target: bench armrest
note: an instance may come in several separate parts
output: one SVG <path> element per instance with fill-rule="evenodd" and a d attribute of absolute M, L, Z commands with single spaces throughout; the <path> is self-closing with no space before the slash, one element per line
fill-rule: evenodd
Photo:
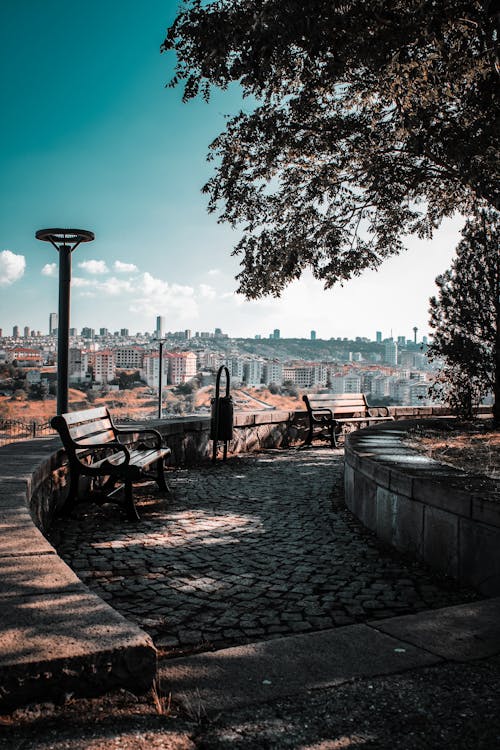
<path fill-rule="evenodd" d="M 143 435 L 148 433 L 152 435 L 156 438 L 156 448 L 160 448 L 162 445 L 162 437 L 159 431 L 153 428 L 137 428 L 133 429 L 121 428 L 115 427 L 115 431 L 117 435 L 130 434 L 138 434 L 140 440 Z"/>
<path fill-rule="evenodd" d="M 324 408 L 316 409 L 312 409 L 311 412 L 313 418 L 316 418 L 317 414 L 320 418 L 321 417 L 323 416 L 333 420 L 333 412 L 330 408 L 322 407 Z"/>

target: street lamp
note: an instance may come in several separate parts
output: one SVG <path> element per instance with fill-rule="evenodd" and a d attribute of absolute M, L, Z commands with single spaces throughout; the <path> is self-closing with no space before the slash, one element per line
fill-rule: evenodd
<path fill-rule="evenodd" d="M 163 350 L 163 346 L 167 339 L 161 339 L 159 342 L 159 390 L 158 413 L 158 419 L 162 420 L 162 374 Z"/>
<path fill-rule="evenodd" d="M 71 254 L 80 243 L 92 241 L 95 237 L 93 232 L 86 230 L 53 228 L 38 230 L 35 234 L 36 239 L 50 242 L 59 253 L 59 297 L 58 320 L 58 346 L 57 369 L 57 415 L 68 412 L 68 382 L 69 360 L 69 329 L 71 266 Z"/>

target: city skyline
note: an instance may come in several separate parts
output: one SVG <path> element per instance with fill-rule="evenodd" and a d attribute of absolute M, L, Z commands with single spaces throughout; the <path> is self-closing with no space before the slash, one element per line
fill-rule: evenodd
<path fill-rule="evenodd" d="M 215 94 L 210 104 L 195 102 L 183 106 L 179 91 L 165 88 L 172 75 L 174 57 L 158 52 L 166 29 L 174 18 L 177 2 L 152 0 L 137 14 L 136 4 L 127 0 L 120 5 L 119 25 L 113 11 L 94 0 L 74 8 L 56 0 L 40 5 L 31 0 L 21 5 L 0 8 L 3 71 L 2 93 L 9 106 L 1 120 L 0 159 L 3 202 L 0 206 L 0 315 L 5 331 L 16 325 L 46 331 L 49 313 L 57 309 L 57 252 L 34 239 L 35 230 L 52 226 L 73 226 L 94 231 L 97 239 L 74 251 L 70 326 L 78 328 L 106 326 L 110 329 L 153 330 L 155 316 L 164 316 L 166 330 L 226 328 L 235 337 L 265 336 L 278 327 L 284 337 L 307 337 L 314 328 L 318 338 L 372 336 L 376 329 L 410 336 L 415 324 L 424 336 L 428 333 L 428 299 L 435 291 L 434 278 L 448 267 L 459 237 L 460 217 L 446 221 L 431 242 L 408 237 L 406 254 L 386 261 L 378 272 L 371 271 L 327 292 L 307 273 L 277 300 L 270 298 L 249 302 L 235 294 L 238 261 L 230 255 L 239 233 L 217 223 L 216 217 L 208 214 L 201 188 L 212 173 L 206 159 L 209 142 L 224 128 L 224 115 L 250 106 L 235 89 Z M 67 32 L 71 27 L 86 29 L 80 40 Z"/>

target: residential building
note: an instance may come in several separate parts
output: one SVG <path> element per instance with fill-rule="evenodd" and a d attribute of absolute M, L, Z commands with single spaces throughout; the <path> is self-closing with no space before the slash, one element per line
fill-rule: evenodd
<path fill-rule="evenodd" d="M 7 352 L 7 361 L 11 363 L 15 361 L 19 367 L 26 367 L 41 366 L 43 363 L 43 356 L 41 350 L 19 346 L 11 349 Z"/>
<path fill-rule="evenodd" d="M 189 352 L 168 352 L 167 355 L 169 362 L 169 383 L 175 385 L 187 382 L 195 377 L 197 372 L 197 359 L 195 353 L 187 351 Z"/>
<path fill-rule="evenodd" d="M 260 359 L 250 359 L 245 361 L 243 371 L 243 378 L 244 382 L 248 385 L 260 385 L 262 381 L 263 367 L 263 361 Z"/>
<path fill-rule="evenodd" d="M 17 325 L 13 326 L 13 330 L 12 337 L 15 339 L 19 338 L 19 327 L 20 326 Z"/>
<path fill-rule="evenodd" d="M 143 368 L 144 379 L 149 387 L 158 388 L 159 386 L 159 352 L 152 352 L 144 355 Z M 162 358 L 162 384 L 166 385 L 168 381 L 169 367 L 169 359 L 164 351 Z"/>
<path fill-rule="evenodd" d="M 128 346 L 126 347 L 119 347 L 115 349 L 116 363 L 116 368 L 131 369 L 138 369 L 142 371 L 145 351 L 142 347 L 136 346 Z"/>
<path fill-rule="evenodd" d="M 282 363 L 275 361 L 266 361 L 263 366 L 263 382 L 267 385 L 273 383 L 277 385 L 282 385 L 284 380 L 283 376 L 284 368 Z"/>
<path fill-rule="evenodd" d="M 93 369 L 93 379 L 95 383 L 106 384 L 115 378 L 115 371 L 116 367 L 115 360 L 115 351 L 108 349 L 96 351 L 93 357 L 94 362 Z"/>

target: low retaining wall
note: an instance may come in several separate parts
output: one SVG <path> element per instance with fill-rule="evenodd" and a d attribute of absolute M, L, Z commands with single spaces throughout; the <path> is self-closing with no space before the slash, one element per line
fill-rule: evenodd
<path fill-rule="evenodd" d="M 146 690 L 152 685 L 156 675 L 156 650 L 149 636 L 88 590 L 61 559 L 42 533 L 49 528 L 53 515 L 65 497 L 68 471 L 65 456 L 58 437 L 23 441 L 0 448 L 0 605 L 2 612 L 0 627 L 0 707 L 8 708 L 41 698 L 59 698 L 68 693 L 91 695 L 122 687 L 136 691 Z M 302 432 L 300 415 L 296 421 L 294 412 L 272 412 L 236 415 L 231 452 L 243 452 L 288 444 Z M 196 417 L 147 424 L 158 428 L 171 448 L 173 464 L 187 464 L 210 457 L 209 419 Z"/>
<path fill-rule="evenodd" d="M 414 422 L 395 422 L 351 433 L 346 441 L 345 454 L 345 501 L 350 510 L 382 540 L 401 551 L 410 552 L 439 572 L 452 577 L 462 584 L 471 585 L 486 595 L 500 595 L 500 494 L 497 481 L 466 475 L 459 470 L 439 463 L 418 452 L 405 444 L 405 435 Z"/>

